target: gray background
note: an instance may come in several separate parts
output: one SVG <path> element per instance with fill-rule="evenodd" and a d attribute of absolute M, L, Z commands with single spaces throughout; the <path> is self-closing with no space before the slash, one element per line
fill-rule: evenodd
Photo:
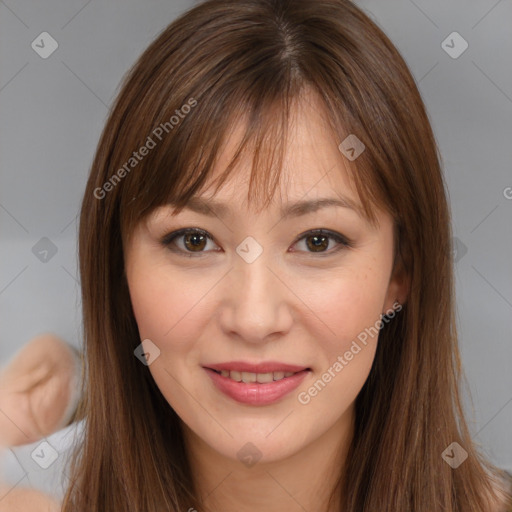
<path fill-rule="evenodd" d="M 0 327 L 0 363 L 10 357 L 20 345 L 41 332 L 52 331 L 79 347 L 81 340 L 81 315 L 76 253 L 77 215 L 88 172 L 101 130 L 122 76 L 156 35 L 181 12 L 194 4 L 190 1 L 46 0 L 0 0 Z M 458 261 L 456 266 L 458 317 L 463 364 L 474 403 L 474 413 L 469 408 L 470 430 L 489 457 L 498 465 L 512 472 L 512 337 L 510 323 L 512 308 L 512 239 L 510 225 L 512 214 L 512 0 L 430 0 L 364 0 L 356 2 L 381 26 L 402 53 L 418 83 L 443 156 L 453 216 Z M 58 42 L 58 48 L 47 60 L 40 57 L 30 45 L 45 30 Z M 454 30 L 467 41 L 469 48 L 456 59 L 449 56 L 441 44 Z M 44 236 L 50 240 L 57 252 L 41 262 L 32 249 Z M 447 43 L 461 49 L 459 41 Z"/>

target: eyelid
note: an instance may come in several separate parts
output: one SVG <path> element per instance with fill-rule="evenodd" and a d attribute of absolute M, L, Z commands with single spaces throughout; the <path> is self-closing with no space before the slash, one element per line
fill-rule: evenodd
<path fill-rule="evenodd" d="M 190 233 L 194 233 L 203 235 L 210 239 L 214 242 L 214 238 L 207 231 L 200 228 L 183 228 L 178 230 L 171 232 L 163 236 L 160 241 L 164 246 L 170 245 L 175 239 Z"/>
<path fill-rule="evenodd" d="M 300 241 L 308 235 L 311 236 L 317 235 L 322 236 L 326 236 L 336 241 L 339 245 L 333 249 L 323 252 L 318 253 L 305 251 L 306 255 L 307 254 L 322 256 L 327 256 L 335 253 L 344 248 L 353 248 L 353 242 L 345 236 L 340 233 L 330 230 L 323 228 L 314 228 L 306 231 L 300 234 L 293 243 L 292 246 L 296 245 Z M 299 251 L 293 251 L 296 252 L 301 252 Z"/>
<path fill-rule="evenodd" d="M 328 256 L 338 252 L 340 249 L 353 247 L 353 242 L 348 238 L 340 233 L 323 228 L 317 228 L 308 230 L 300 234 L 291 245 L 293 246 L 307 236 L 321 235 L 326 236 L 336 241 L 339 245 L 333 249 L 324 252 L 294 251 L 299 253 L 304 252 L 309 255 L 324 256 Z M 171 249 L 170 247 L 175 239 L 190 233 L 200 234 L 206 237 L 215 243 L 214 237 L 206 230 L 199 228 L 184 228 L 171 232 L 163 236 L 160 241 L 163 246 L 175 253 L 189 257 L 198 257 L 213 251 L 197 251 L 199 252 L 184 251 L 180 249 Z"/>

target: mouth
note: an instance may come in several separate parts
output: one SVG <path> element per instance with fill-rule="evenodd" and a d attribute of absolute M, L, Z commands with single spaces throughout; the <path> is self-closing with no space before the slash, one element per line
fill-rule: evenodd
<path fill-rule="evenodd" d="M 279 381 L 291 377 L 299 372 L 280 371 L 263 373 L 243 372 L 232 370 L 216 370 L 209 368 L 220 376 L 228 378 L 237 382 L 250 383 L 258 383 L 262 384 Z M 309 371 L 309 367 L 307 369 L 301 371 Z"/>
<path fill-rule="evenodd" d="M 312 370 L 308 367 L 269 362 L 256 364 L 240 363 L 225 363 L 203 367 L 212 380 L 215 387 L 225 395 L 237 402 L 249 405 L 267 405 L 279 401 L 299 386 L 304 379 Z"/>

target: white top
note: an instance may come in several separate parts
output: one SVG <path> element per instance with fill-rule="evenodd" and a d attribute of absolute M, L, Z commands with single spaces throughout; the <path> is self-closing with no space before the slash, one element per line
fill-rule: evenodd
<path fill-rule="evenodd" d="M 0 451 L 0 480 L 8 486 L 27 487 L 39 490 L 53 497 L 58 501 L 62 501 L 68 485 L 68 467 L 71 453 L 83 431 L 84 420 L 72 424 L 46 438 L 31 444 L 23 445 Z"/>

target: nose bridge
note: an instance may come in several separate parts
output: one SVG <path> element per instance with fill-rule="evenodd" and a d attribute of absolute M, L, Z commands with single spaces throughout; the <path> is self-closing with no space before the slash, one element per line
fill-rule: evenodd
<path fill-rule="evenodd" d="M 250 342 L 263 342 L 273 333 L 282 333 L 290 328 L 291 320 L 291 315 L 286 303 L 286 292 L 282 284 L 275 276 L 276 269 L 270 269 L 270 255 L 263 250 L 255 259 L 245 258 L 244 253 L 235 256 L 234 263 L 227 285 L 227 301 L 223 304 L 224 310 L 222 316 L 222 327 L 227 333 L 236 334 L 241 338 Z M 237 253 L 247 247 L 242 243 L 237 249 Z M 254 249 L 249 240 L 249 252 Z"/>

